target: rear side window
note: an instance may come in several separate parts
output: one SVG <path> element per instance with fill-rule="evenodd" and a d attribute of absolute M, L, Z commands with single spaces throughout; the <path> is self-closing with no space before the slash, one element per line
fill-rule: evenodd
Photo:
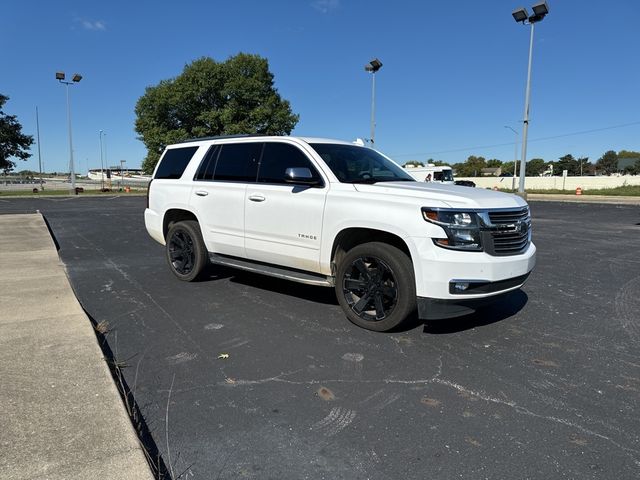
<path fill-rule="evenodd" d="M 194 179 L 198 180 L 213 180 L 213 176 L 219 152 L 220 152 L 220 145 L 214 145 L 210 147 L 207 153 L 204 157 Z"/>
<path fill-rule="evenodd" d="M 311 162 L 302 151 L 292 145 L 281 143 L 266 142 L 259 169 L 258 182 L 281 184 L 285 184 L 285 173 L 287 168 L 309 168 L 315 180 L 321 180 L 320 176 Z"/>
<path fill-rule="evenodd" d="M 183 173 L 198 148 L 196 145 L 191 147 L 175 148 L 166 150 L 164 155 L 162 158 L 154 177 L 156 179 L 179 179 Z"/>
<path fill-rule="evenodd" d="M 222 145 L 220 154 L 218 156 L 214 172 L 214 180 L 219 181 L 231 181 L 256 182 L 257 171 L 263 144 L 261 143 L 238 143 L 236 144 L 226 144 Z"/>

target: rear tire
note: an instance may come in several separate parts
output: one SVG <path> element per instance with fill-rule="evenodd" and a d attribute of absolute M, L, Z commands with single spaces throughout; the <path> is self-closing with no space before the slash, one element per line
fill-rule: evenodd
<path fill-rule="evenodd" d="M 172 273 L 181 280 L 190 282 L 196 280 L 200 275 L 209 262 L 208 257 L 208 253 L 203 241 L 198 221 L 186 220 L 172 224 L 169 229 L 166 240 L 166 256 Z"/>
<path fill-rule="evenodd" d="M 356 246 L 345 254 L 337 268 L 335 291 L 340 305 L 351 322 L 365 329 L 376 331 L 389 331 L 401 325 L 416 308 L 416 297 L 413 265 L 408 255 L 396 247 L 385 243 L 371 242 Z"/>

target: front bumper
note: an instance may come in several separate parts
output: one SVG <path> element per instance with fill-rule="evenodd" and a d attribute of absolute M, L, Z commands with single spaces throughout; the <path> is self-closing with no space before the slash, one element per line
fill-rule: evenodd
<path fill-rule="evenodd" d="M 484 282 L 481 287 L 487 293 L 500 292 L 490 296 L 469 298 L 464 295 L 458 295 L 454 298 L 446 299 L 441 299 L 425 297 L 417 297 L 418 315 L 420 319 L 427 320 L 448 319 L 474 313 L 478 308 L 489 305 L 502 299 L 511 292 L 524 284 L 530 273 L 528 273 L 522 276 L 495 282 Z M 503 289 L 506 285 L 510 286 L 508 290 Z"/>
<path fill-rule="evenodd" d="M 435 246 L 430 238 L 414 238 L 410 243 L 415 275 L 417 297 L 421 297 L 458 302 L 463 298 L 468 300 L 488 297 L 518 288 L 523 284 L 526 277 L 534 268 L 536 257 L 536 247 L 532 242 L 523 254 L 508 256 L 492 256 L 484 252 L 464 252 L 445 249 Z M 462 294 L 452 291 L 450 282 L 469 282 L 472 288 Z M 519 277 L 524 277 L 520 283 L 516 281 Z"/>

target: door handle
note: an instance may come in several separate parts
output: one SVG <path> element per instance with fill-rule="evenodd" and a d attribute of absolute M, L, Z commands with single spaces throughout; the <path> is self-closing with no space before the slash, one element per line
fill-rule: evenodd
<path fill-rule="evenodd" d="M 248 197 L 249 199 L 250 200 L 256 202 L 262 202 L 266 200 L 266 198 L 261 194 L 252 194 Z"/>
<path fill-rule="evenodd" d="M 203 197 L 208 195 L 208 192 L 206 191 L 196 191 L 195 194 L 199 196 Z"/>

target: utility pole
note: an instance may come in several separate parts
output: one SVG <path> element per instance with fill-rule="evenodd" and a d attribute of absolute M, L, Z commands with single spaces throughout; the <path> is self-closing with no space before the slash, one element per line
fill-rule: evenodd
<path fill-rule="evenodd" d="M 40 187 L 41 191 L 44 191 L 43 182 L 43 178 L 41 154 L 40 140 L 39 121 L 38 106 L 36 106 L 36 115 L 37 133 L 38 155 L 39 166 L 40 182 Z"/>

